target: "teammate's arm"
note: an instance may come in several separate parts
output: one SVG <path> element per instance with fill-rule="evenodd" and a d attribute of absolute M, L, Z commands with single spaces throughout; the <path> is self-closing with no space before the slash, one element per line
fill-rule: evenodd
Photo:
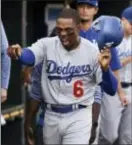
<path fill-rule="evenodd" d="M 120 78 L 119 71 L 122 67 L 122 63 L 120 61 L 119 56 L 118 58 L 117 48 L 112 48 L 111 51 L 112 58 L 111 61 L 110 66 L 113 71 L 113 72 L 116 77 L 118 81 L 118 85 L 117 92 L 119 96 L 122 103 L 122 105 L 127 105 L 128 101 L 127 100 L 123 89 L 122 88 Z"/>
<path fill-rule="evenodd" d="M 2 22 L 1 25 L 1 39 L 2 37 L 1 42 L 1 99 L 3 103 L 6 99 L 7 97 L 7 92 L 9 81 L 10 75 L 11 61 L 8 55 L 7 54 L 8 42 L 4 28 Z"/>
<path fill-rule="evenodd" d="M 26 105 L 25 114 L 24 127 L 25 139 L 26 145 L 35 145 L 35 138 L 33 126 L 33 120 L 35 119 L 36 115 L 37 112 L 40 106 L 41 101 L 36 100 L 36 99 L 31 98 L 25 103 L 27 103 Z"/>
<path fill-rule="evenodd" d="M 128 104 L 128 100 L 124 91 L 122 87 L 119 73 L 119 70 L 114 70 L 113 72 L 118 80 L 118 87 L 117 92 L 123 106 L 127 105 Z"/>
<path fill-rule="evenodd" d="M 33 121 L 40 106 L 41 101 L 42 103 L 41 92 L 41 75 L 42 67 L 42 63 L 41 63 L 35 67 L 32 72 L 31 79 L 32 85 L 31 83 L 31 88 L 29 92 L 29 94 L 30 98 L 28 100 L 26 105 L 27 107 L 26 106 L 25 117 L 24 127 L 25 133 L 25 139 L 27 144 L 25 145 L 35 145 L 35 141 L 33 125 Z"/>

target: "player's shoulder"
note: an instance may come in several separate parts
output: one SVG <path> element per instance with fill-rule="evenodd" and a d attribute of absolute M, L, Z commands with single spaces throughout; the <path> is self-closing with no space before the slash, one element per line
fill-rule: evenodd
<path fill-rule="evenodd" d="M 90 53 L 90 51 L 93 52 L 99 52 L 99 50 L 97 46 L 87 39 L 83 38 L 84 37 L 81 37 L 81 41 L 84 48 L 85 47 Z"/>

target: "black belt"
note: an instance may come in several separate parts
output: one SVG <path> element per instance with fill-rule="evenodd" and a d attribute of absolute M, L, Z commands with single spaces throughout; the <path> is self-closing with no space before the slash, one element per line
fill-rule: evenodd
<path fill-rule="evenodd" d="M 131 86 L 132 86 L 132 82 L 121 82 L 122 89 L 123 88 L 127 88 Z"/>

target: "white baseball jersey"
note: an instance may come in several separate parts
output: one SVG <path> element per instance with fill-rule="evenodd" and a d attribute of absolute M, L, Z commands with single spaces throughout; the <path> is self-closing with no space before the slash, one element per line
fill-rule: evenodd
<path fill-rule="evenodd" d="M 118 50 L 118 56 L 119 54 L 120 59 L 123 59 L 129 56 L 132 56 L 132 36 L 128 37 L 130 38 L 124 38 L 122 42 L 118 47 L 117 52 Z M 120 72 L 121 81 L 128 82 L 132 82 L 132 76 L 131 72 L 132 68 L 132 63 L 130 63 L 128 64 L 121 69 Z"/>
<path fill-rule="evenodd" d="M 102 80 L 102 73 L 97 60 L 99 52 L 95 45 L 93 44 L 89 41 L 85 39 L 80 37 L 81 41 L 79 46 L 75 49 L 70 51 L 67 51 L 62 45 L 57 35 L 56 37 L 48 38 L 44 38 L 39 40 L 30 47 L 28 48 L 34 53 L 35 57 L 35 65 L 38 64 L 43 61 L 42 74 L 41 81 L 42 89 L 42 93 L 44 97 L 45 102 L 52 104 L 59 104 L 63 105 L 79 103 L 79 104 L 90 105 L 92 104 L 94 99 L 93 95 L 95 88 L 96 84 L 99 84 Z"/>

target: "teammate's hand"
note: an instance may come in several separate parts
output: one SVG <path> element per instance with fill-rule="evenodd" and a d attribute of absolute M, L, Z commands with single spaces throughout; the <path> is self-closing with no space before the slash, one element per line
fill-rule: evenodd
<path fill-rule="evenodd" d="M 18 59 L 19 56 L 21 56 L 22 49 L 20 45 L 18 44 L 13 45 L 9 46 L 8 51 L 7 49 L 7 53 L 11 58 L 15 59 Z"/>
<path fill-rule="evenodd" d="M 105 72 L 109 67 L 109 66 L 111 59 L 111 52 L 109 48 L 105 48 L 107 49 L 102 49 L 99 55 L 99 60 L 98 60 L 101 67 Z"/>
<path fill-rule="evenodd" d="M 89 140 L 89 145 L 90 145 L 95 141 L 96 137 L 96 127 L 94 127 L 92 126 L 90 139 Z"/>
<path fill-rule="evenodd" d="M 120 99 L 123 106 L 127 106 L 129 102 L 126 96 L 120 96 Z"/>
<path fill-rule="evenodd" d="M 1 89 L 1 101 L 2 103 L 6 101 L 7 99 L 7 90 L 2 88 Z"/>

